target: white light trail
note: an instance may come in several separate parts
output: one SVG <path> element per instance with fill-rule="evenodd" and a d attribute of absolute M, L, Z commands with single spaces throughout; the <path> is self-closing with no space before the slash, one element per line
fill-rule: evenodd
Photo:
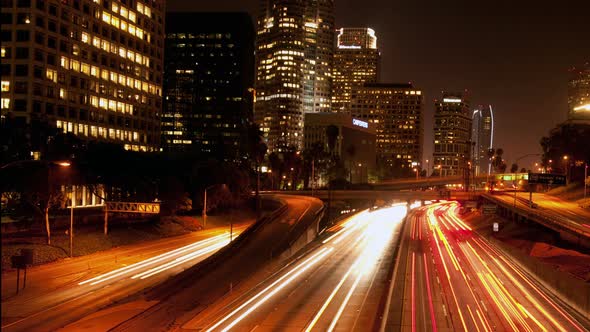
<path fill-rule="evenodd" d="M 226 321 L 235 315 L 241 310 L 261 296 L 268 291 L 273 287 L 290 276 L 290 275 L 295 273 L 299 270 L 306 268 L 306 263 L 308 267 L 318 262 L 317 258 L 319 257 L 323 258 L 328 253 L 334 249 L 332 248 L 323 248 L 316 253 L 302 262 L 268 286 L 257 294 L 241 305 L 214 325 L 207 330 L 207 332 L 214 330 Z"/>
<path fill-rule="evenodd" d="M 106 281 L 151 265 L 170 258 L 176 255 L 184 253 L 193 250 L 198 247 L 219 241 L 229 237 L 228 232 L 205 240 L 199 241 L 183 247 L 176 249 L 142 261 L 109 272 L 78 283 L 80 285 L 89 283 L 93 285 Z"/>

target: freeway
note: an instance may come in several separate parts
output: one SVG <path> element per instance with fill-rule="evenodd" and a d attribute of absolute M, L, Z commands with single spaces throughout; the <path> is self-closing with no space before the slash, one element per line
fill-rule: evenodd
<path fill-rule="evenodd" d="M 400 330 L 405 331 L 556 331 L 586 331 L 587 326 L 583 326 L 578 320 L 579 315 L 542 287 L 498 249 L 476 233 L 472 231 L 471 227 L 458 217 L 458 204 L 453 202 L 436 204 L 422 208 L 410 218 L 405 236 L 409 237 L 408 252 L 404 274 L 403 309 Z"/>
<path fill-rule="evenodd" d="M 16 273 L 12 272 L 2 276 L 3 299 L 2 304 L 2 331 L 52 331 L 95 311 L 117 300 L 159 283 L 166 279 L 203 260 L 230 242 L 229 226 L 223 226 L 181 236 L 121 247 L 91 255 L 66 260 L 56 263 L 43 265 L 29 269 L 27 279 L 27 287 L 17 295 L 10 293 L 16 287 Z M 250 226 L 250 222 L 234 225 L 232 234 L 234 238 Z"/>
<path fill-rule="evenodd" d="M 407 211 L 405 203 L 373 211 L 365 210 L 347 219 L 328 230 L 319 241 L 296 259 L 281 267 L 278 271 L 230 301 L 224 301 L 197 316 L 182 326 L 182 330 L 217 331 L 254 331 L 331 331 L 336 330 L 369 331 L 378 329 L 380 325 L 379 316 L 383 295 L 387 288 L 388 272 L 392 261 L 393 249 L 398 241 L 403 219 Z"/>
<path fill-rule="evenodd" d="M 524 209 L 554 221 L 569 229 L 581 234 L 590 234 L 590 211 L 580 207 L 575 203 L 565 201 L 553 196 L 540 193 L 533 193 L 533 202 L 539 206 L 533 209 L 529 208 L 529 193 L 517 193 L 516 207 Z M 503 192 L 492 195 L 486 195 L 486 197 L 496 198 L 509 205 L 514 205 L 514 193 L 506 192 Z"/>

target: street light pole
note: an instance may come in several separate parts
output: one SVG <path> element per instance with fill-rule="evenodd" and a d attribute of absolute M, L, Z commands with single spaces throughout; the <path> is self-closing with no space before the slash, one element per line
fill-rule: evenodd
<path fill-rule="evenodd" d="M 206 222 L 207 216 L 206 212 L 207 210 L 207 190 L 212 188 L 213 187 L 219 185 L 226 186 L 226 184 L 214 184 L 210 186 L 205 188 L 204 191 L 204 202 L 202 214 L 203 220 L 203 228 L 207 227 L 206 226 Z"/>
<path fill-rule="evenodd" d="M 74 257 L 73 256 L 73 230 L 74 210 L 74 206 L 75 196 L 74 187 L 72 183 L 71 190 L 71 199 L 70 220 L 69 241 L 70 258 Z"/>
<path fill-rule="evenodd" d="M 208 189 L 207 187 L 204 191 L 204 202 L 202 214 L 203 224 L 203 228 L 207 227 L 206 226 L 206 222 L 207 216 L 206 212 L 207 200 L 207 189 Z"/>
<path fill-rule="evenodd" d="M 587 188 L 588 168 L 588 163 L 585 164 L 584 179 L 584 199 L 586 199 L 587 195 Z"/>

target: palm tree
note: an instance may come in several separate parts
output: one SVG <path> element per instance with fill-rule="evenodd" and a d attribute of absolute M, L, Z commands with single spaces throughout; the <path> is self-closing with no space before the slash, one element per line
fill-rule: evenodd
<path fill-rule="evenodd" d="M 354 144 L 350 144 L 346 149 L 346 153 L 348 154 L 349 158 L 349 180 L 351 184 L 352 182 L 352 171 L 354 164 L 354 158 L 356 154 L 356 147 Z"/>
<path fill-rule="evenodd" d="M 247 141 L 249 157 L 251 162 L 254 162 L 256 174 L 256 189 L 255 193 L 256 201 L 256 208 L 258 215 L 260 212 L 260 197 L 259 193 L 260 185 L 260 170 L 259 164 L 263 161 L 267 151 L 267 147 L 262 138 L 262 134 L 258 125 L 253 123 L 248 126 L 247 134 Z"/>
<path fill-rule="evenodd" d="M 326 127 L 326 132 L 328 147 L 330 154 L 334 155 L 334 150 L 336 146 L 337 140 L 339 133 L 339 128 L 334 125 L 330 125 Z"/>

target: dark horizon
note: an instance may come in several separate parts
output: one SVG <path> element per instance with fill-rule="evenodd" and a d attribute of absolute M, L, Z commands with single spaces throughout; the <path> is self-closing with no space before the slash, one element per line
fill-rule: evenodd
<path fill-rule="evenodd" d="M 442 91 L 468 91 L 471 108 L 481 104 L 491 104 L 496 114 L 496 146 L 504 149 L 507 165 L 522 155 L 542 152 L 538 141 L 567 116 L 567 89 L 569 69 L 590 60 L 590 44 L 588 40 L 590 21 L 585 17 L 590 10 L 590 1 L 575 1 L 557 6 L 538 3 L 476 4 L 463 0 L 442 4 L 434 0 L 422 3 L 378 1 L 372 6 L 365 2 L 342 0 L 335 2 L 336 27 L 366 26 L 375 29 L 381 54 L 381 83 L 400 83 L 411 82 L 425 93 L 425 142 L 423 159 L 430 159 L 433 147 L 432 134 L 434 100 L 441 96 Z M 259 0 L 221 0 L 214 2 L 189 2 L 172 0 L 167 3 L 168 11 L 246 11 L 256 20 Z M 532 158 L 523 160 L 521 167 L 531 167 Z"/>

